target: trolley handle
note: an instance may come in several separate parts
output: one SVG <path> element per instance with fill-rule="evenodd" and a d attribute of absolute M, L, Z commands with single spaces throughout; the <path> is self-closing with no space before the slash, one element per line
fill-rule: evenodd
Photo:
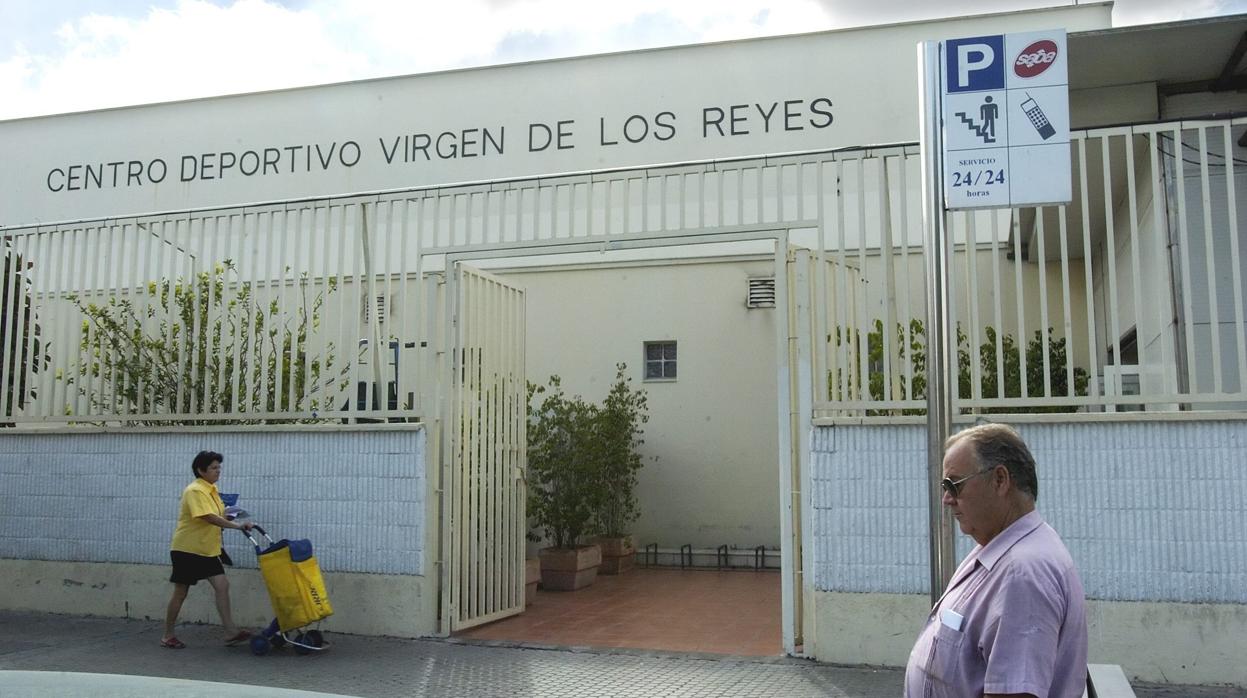
<path fill-rule="evenodd" d="M 256 550 L 257 554 L 261 551 L 261 545 L 249 530 L 239 529 L 242 534 L 249 540 Z M 262 527 L 257 524 L 253 524 L 251 530 L 252 531 L 258 531 L 264 538 L 270 547 L 274 542 Z"/>

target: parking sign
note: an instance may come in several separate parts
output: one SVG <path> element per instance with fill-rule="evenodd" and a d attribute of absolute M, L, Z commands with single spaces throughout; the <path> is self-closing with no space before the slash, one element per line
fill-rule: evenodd
<path fill-rule="evenodd" d="M 945 208 L 952 209 L 1005 207 L 1069 202 L 1071 197 L 1067 55 L 1064 30 L 960 38 L 941 42 L 940 53 Z"/>

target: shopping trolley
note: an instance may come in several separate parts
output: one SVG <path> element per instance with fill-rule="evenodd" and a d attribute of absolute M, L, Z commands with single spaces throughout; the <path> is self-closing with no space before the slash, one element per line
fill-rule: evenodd
<path fill-rule="evenodd" d="M 250 639 L 250 648 L 254 655 L 265 655 L 271 648 L 290 644 L 299 655 L 329 648 L 320 629 L 308 628 L 333 614 L 321 572 L 308 539 L 275 541 L 257 524 L 250 531 L 259 533 L 268 542 L 264 549 L 251 532 L 243 531 L 255 548 L 259 567 L 276 616 L 264 630 Z"/>

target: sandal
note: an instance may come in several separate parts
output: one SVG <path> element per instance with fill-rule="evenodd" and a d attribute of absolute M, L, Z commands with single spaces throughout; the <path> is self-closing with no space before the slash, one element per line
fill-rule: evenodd
<path fill-rule="evenodd" d="M 239 630 L 236 634 L 226 639 L 224 643 L 228 646 L 233 646 L 249 640 L 252 635 L 248 630 Z"/>
<path fill-rule="evenodd" d="M 162 638 L 160 642 L 160 646 L 170 649 L 184 649 L 187 645 L 175 637 L 171 637 L 167 638 Z"/>

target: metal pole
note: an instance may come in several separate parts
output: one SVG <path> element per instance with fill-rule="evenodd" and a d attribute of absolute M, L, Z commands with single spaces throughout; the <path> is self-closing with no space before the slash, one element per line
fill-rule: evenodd
<path fill-rule="evenodd" d="M 957 384 L 952 380 L 955 357 L 950 342 L 948 303 L 948 283 L 950 259 L 946 228 L 947 220 L 942 195 L 943 180 L 939 50 L 937 42 L 928 41 L 918 44 L 920 89 L 922 184 L 926 279 L 927 327 L 927 446 L 930 558 L 930 592 L 933 605 L 938 601 L 955 570 L 955 553 L 951 515 L 943 508 L 940 481 L 942 477 L 943 444 L 951 430 L 952 395 L 950 391 Z"/>

